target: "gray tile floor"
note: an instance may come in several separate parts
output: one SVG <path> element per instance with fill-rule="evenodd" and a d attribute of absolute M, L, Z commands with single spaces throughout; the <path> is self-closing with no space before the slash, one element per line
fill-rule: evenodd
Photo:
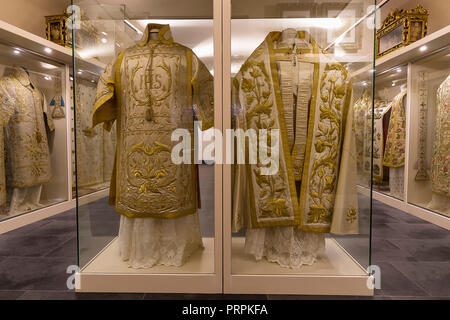
<path fill-rule="evenodd" d="M 68 276 L 66 272 L 67 266 L 76 264 L 76 219 L 74 209 L 10 232 L 0 235 L 0 299 L 315 299 L 319 298 L 332 299 L 340 298 L 351 299 L 450 299 L 450 232 L 375 201 L 373 208 L 373 228 L 372 263 L 381 267 L 381 290 L 376 290 L 375 297 L 336 297 L 260 295 L 213 295 L 177 294 L 81 294 L 68 290 L 66 284 Z M 91 217 L 90 225 L 91 233 L 104 237 L 117 235 L 118 217 L 113 208 L 106 205 L 106 201 L 103 199 L 89 205 L 89 210 L 85 209 L 84 214 Z M 212 209 L 210 198 L 200 212 L 203 231 L 213 224 L 212 215 L 206 213 Z"/>

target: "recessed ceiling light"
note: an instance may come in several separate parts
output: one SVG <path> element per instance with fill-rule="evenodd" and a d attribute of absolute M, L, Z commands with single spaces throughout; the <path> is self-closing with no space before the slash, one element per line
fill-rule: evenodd
<path fill-rule="evenodd" d="M 107 43 L 107 39 L 106 38 L 102 38 L 101 41 L 103 43 Z"/>
<path fill-rule="evenodd" d="M 82 74 L 82 71 L 80 70 L 76 73 L 80 75 Z"/>
<path fill-rule="evenodd" d="M 20 51 L 16 49 L 12 52 L 17 55 L 20 54 Z"/>
<path fill-rule="evenodd" d="M 95 81 L 93 80 L 90 81 L 93 83 L 95 83 Z"/>
<path fill-rule="evenodd" d="M 425 44 L 424 46 L 421 46 L 419 50 L 422 52 L 426 51 L 428 48 Z"/>
<path fill-rule="evenodd" d="M 45 52 L 50 54 L 51 52 L 52 54 L 52 49 L 48 48 L 47 46 L 44 50 Z"/>
<path fill-rule="evenodd" d="M 51 80 L 53 79 L 49 76 L 45 76 L 44 79 L 47 80 Z"/>
<path fill-rule="evenodd" d="M 362 82 L 363 86 L 367 86 L 367 82 L 363 82 L 363 84 Z"/>
<path fill-rule="evenodd" d="M 396 70 L 398 73 L 402 72 L 402 69 L 401 68 L 397 68 Z"/>
<path fill-rule="evenodd" d="M 106 36 L 107 36 L 107 33 L 103 31 L 101 33 Z"/>

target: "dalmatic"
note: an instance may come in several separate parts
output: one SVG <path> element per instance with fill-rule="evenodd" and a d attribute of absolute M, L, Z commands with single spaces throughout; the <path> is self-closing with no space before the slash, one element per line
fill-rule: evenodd
<path fill-rule="evenodd" d="M 117 120 L 117 141 L 115 163 L 111 181 L 110 196 L 110 204 L 114 204 L 117 212 L 131 218 L 145 217 L 170 219 L 196 213 L 199 206 L 198 174 L 194 161 L 194 154 L 192 145 L 192 164 L 174 164 L 171 159 L 171 150 L 179 141 L 171 141 L 172 132 L 177 129 L 187 129 L 193 137 L 194 127 L 194 112 L 205 130 L 213 125 L 213 78 L 206 67 L 189 48 L 173 42 L 168 25 L 148 24 L 142 39 L 138 44 L 123 51 L 106 68 L 101 76 L 97 89 L 93 117 L 93 126 L 103 122 L 108 130 Z M 150 40 L 151 29 L 158 29 L 158 40 Z"/>
<path fill-rule="evenodd" d="M 279 145 L 279 171 L 272 175 L 261 175 L 261 162 L 254 164 L 236 165 L 234 182 L 233 227 L 235 232 L 245 225 L 250 228 L 285 226 L 298 226 L 301 230 L 319 232 L 331 232 L 341 234 L 353 234 L 358 232 L 358 215 L 356 185 L 356 159 L 354 135 L 352 124 L 353 112 L 349 112 L 352 99 L 352 83 L 347 70 L 324 53 L 307 33 L 300 31 L 297 35 L 295 50 L 291 47 L 279 45 L 281 32 L 271 32 L 264 41 L 245 62 L 233 81 L 233 108 L 235 112 L 235 127 L 243 129 L 279 129 L 281 137 Z"/>

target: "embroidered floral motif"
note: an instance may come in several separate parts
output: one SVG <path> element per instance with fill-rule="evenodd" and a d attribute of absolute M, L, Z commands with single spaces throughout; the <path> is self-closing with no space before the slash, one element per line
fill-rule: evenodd
<path fill-rule="evenodd" d="M 243 77 L 241 88 L 245 94 L 246 108 L 247 127 L 261 129 L 268 129 L 272 128 L 275 122 L 272 118 L 272 114 L 273 98 L 271 94 L 272 88 L 269 76 L 263 61 L 248 59 L 241 69 Z M 281 178 L 284 172 L 280 169 L 279 174 L 275 175 L 261 175 L 260 170 L 262 166 L 259 160 L 254 169 L 256 180 L 260 190 L 259 201 L 260 213 L 262 218 L 289 216 L 290 212 L 286 202 L 286 188 Z M 270 138 L 270 134 L 268 144 L 271 145 Z"/>
<path fill-rule="evenodd" d="M 352 208 L 350 209 L 349 209 L 346 215 L 346 220 L 348 223 L 352 223 L 357 220 L 357 210 L 353 208 Z"/>
<path fill-rule="evenodd" d="M 337 178 L 339 147 L 342 134 L 342 115 L 346 90 L 347 71 L 339 64 L 326 64 L 325 70 L 320 82 L 320 90 L 319 92 L 321 101 L 319 109 L 320 113 L 319 117 L 320 121 L 316 129 L 314 146 L 315 152 L 315 157 L 312 168 L 310 178 L 309 194 L 310 202 L 307 223 L 331 223 Z"/>

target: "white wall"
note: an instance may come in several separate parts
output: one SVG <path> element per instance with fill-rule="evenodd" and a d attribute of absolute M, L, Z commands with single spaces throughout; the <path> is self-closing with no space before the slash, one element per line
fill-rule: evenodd
<path fill-rule="evenodd" d="M 45 38 L 45 15 L 53 15 L 62 14 L 66 8 L 70 5 L 71 1 L 69 0 L 0 0 L 0 19 L 15 26 L 37 35 Z"/>

